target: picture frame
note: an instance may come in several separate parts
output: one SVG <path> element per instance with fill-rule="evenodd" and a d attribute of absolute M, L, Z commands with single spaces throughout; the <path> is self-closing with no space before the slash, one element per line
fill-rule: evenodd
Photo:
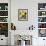
<path fill-rule="evenodd" d="M 18 20 L 21 21 L 28 21 L 28 9 L 18 9 Z"/>

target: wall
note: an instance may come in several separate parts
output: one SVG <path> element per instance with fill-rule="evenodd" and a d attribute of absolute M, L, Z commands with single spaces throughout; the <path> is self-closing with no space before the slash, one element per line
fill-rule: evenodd
<path fill-rule="evenodd" d="M 45 2 L 46 0 L 38 0 L 40 1 L 36 0 L 30 0 L 32 1 L 26 0 L 18 0 L 20 1 L 16 0 L 11 0 L 11 22 L 15 24 L 13 25 L 16 25 L 16 29 L 19 30 L 28 30 L 29 26 L 31 26 L 33 24 L 37 30 L 38 24 L 37 25 L 38 21 L 38 17 L 37 19 L 38 11 L 38 3 L 43 2 Z M 28 9 L 28 21 L 18 21 L 18 9 Z"/>
<path fill-rule="evenodd" d="M 17 30 L 28 30 L 28 27 L 31 26 L 33 24 L 35 26 L 35 32 L 36 32 L 36 34 L 33 33 L 34 34 L 34 38 L 33 38 L 33 46 L 40 46 L 39 44 L 42 44 L 41 46 L 44 46 L 44 44 L 43 44 L 43 38 L 38 38 L 38 37 L 35 37 L 35 36 L 38 36 L 38 30 L 37 30 L 37 27 L 38 27 L 38 18 L 37 18 L 38 17 L 38 3 L 45 3 L 46 2 L 46 0 L 11 0 L 11 22 L 14 23 L 14 25 L 16 25 L 16 29 L 18 29 L 16 30 L 17 31 Z M 18 21 L 18 9 L 28 9 L 28 21 Z M 40 43 L 38 44 L 38 43 Z"/>
<path fill-rule="evenodd" d="M 35 25 L 36 28 L 37 23 L 36 25 L 37 21 L 37 2 L 36 1 L 32 1 L 32 0 L 31 1 L 27 0 L 18 0 L 20 1 L 16 0 L 14 1 L 12 0 L 11 5 L 11 15 L 12 15 L 11 19 L 12 21 L 10 22 L 14 22 L 15 26 L 16 24 L 16 29 L 19 30 L 28 30 L 29 26 L 33 25 L 31 24 Z M 18 9 L 28 9 L 28 21 L 18 21 Z M 32 2 L 33 2 L 33 3 L 32 4 Z"/>

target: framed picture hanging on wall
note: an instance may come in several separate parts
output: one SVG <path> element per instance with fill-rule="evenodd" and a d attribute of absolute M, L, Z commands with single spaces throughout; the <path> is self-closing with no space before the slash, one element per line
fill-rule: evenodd
<path fill-rule="evenodd" d="M 28 9 L 18 9 L 18 20 L 21 21 L 28 21 Z"/>

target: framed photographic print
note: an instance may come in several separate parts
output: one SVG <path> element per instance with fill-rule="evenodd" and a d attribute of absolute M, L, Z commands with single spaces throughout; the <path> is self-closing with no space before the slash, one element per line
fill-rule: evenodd
<path fill-rule="evenodd" d="M 28 9 L 18 9 L 18 20 L 21 21 L 28 21 Z"/>

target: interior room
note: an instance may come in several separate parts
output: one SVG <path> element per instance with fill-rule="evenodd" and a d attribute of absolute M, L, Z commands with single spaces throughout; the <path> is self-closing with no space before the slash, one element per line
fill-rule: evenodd
<path fill-rule="evenodd" d="M 0 46 L 46 46 L 46 0 L 0 0 Z"/>

